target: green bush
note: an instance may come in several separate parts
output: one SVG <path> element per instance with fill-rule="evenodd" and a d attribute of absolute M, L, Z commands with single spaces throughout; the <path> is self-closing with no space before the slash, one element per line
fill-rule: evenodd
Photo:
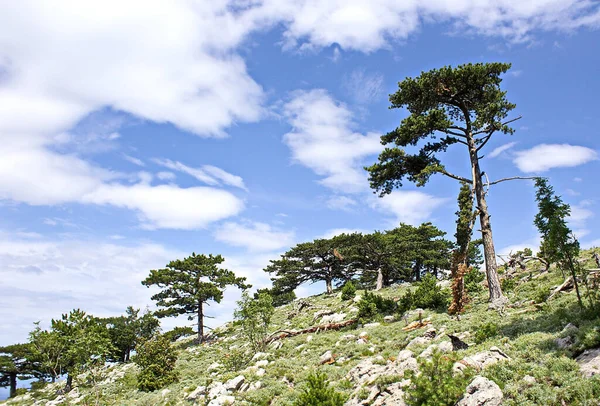
<path fill-rule="evenodd" d="M 545 303 L 548 298 L 550 294 L 550 292 L 547 287 L 541 286 L 539 287 L 538 287 L 534 294 L 533 299 L 536 303 Z"/>
<path fill-rule="evenodd" d="M 226 370 L 231 371 L 238 371 L 247 367 L 250 363 L 252 359 L 252 354 L 241 349 L 235 349 L 232 350 L 224 356 L 223 360 L 223 364 Z"/>
<path fill-rule="evenodd" d="M 471 267 L 470 271 L 465 274 L 464 278 L 465 290 L 469 293 L 477 293 L 483 291 L 483 287 L 481 283 L 485 278 L 485 274 L 479 270 Z"/>
<path fill-rule="evenodd" d="M 387 299 L 377 294 L 367 291 L 361 298 L 358 304 L 358 317 L 361 322 L 365 322 L 370 321 L 379 315 L 388 315 L 394 313 L 397 308 L 397 304 L 391 299 Z"/>
<path fill-rule="evenodd" d="M 411 380 L 411 384 L 407 389 L 405 393 L 405 401 L 407 406 L 450 406 L 455 405 L 464 392 L 473 375 L 471 370 L 467 369 L 461 373 L 454 375 L 453 370 L 454 361 L 442 355 L 438 350 L 434 350 L 431 359 L 418 358 L 418 361 L 420 374 L 415 374 L 413 370 L 406 371 L 404 377 Z"/>
<path fill-rule="evenodd" d="M 344 285 L 341 290 L 341 299 L 345 301 L 349 300 L 354 298 L 356 293 L 356 288 L 353 282 L 349 281 L 344 284 Z"/>
<path fill-rule="evenodd" d="M 437 285 L 437 280 L 432 274 L 426 274 L 423 278 L 414 294 L 414 304 L 416 307 L 434 309 L 440 308 L 447 305 L 449 297 L 447 294 L 442 291 L 441 287 Z"/>
<path fill-rule="evenodd" d="M 487 324 L 479 326 L 474 336 L 475 341 L 479 344 L 490 338 L 498 335 L 499 330 L 496 324 L 492 322 L 485 323 Z"/>
<path fill-rule="evenodd" d="M 514 290 L 516 286 L 516 280 L 511 278 L 505 278 L 501 280 L 501 289 L 505 292 L 509 292 Z"/>
<path fill-rule="evenodd" d="M 405 313 L 415 307 L 414 306 L 415 301 L 414 294 L 409 290 L 403 295 L 402 295 L 397 303 L 397 311 L 401 317 L 404 313 Z"/>
<path fill-rule="evenodd" d="M 15 390 L 14 397 L 15 397 L 23 395 L 27 393 L 28 392 L 26 388 L 18 388 Z"/>
<path fill-rule="evenodd" d="M 138 375 L 138 389 L 147 392 L 157 390 L 177 381 L 177 376 L 174 369 L 177 358 L 176 352 L 170 343 L 169 339 L 163 335 L 159 335 L 148 340 L 142 342 L 137 349 L 137 353 L 133 360 L 140 367 L 140 371 Z"/>
<path fill-rule="evenodd" d="M 305 387 L 302 390 L 294 404 L 296 406 L 343 406 L 347 398 L 343 394 L 338 392 L 332 387 L 330 385 L 325 374 L 318 371 L 317 372 L 308 376 Z"/>
<path fill-rule="evenodd" d="M 267 337 L 271 318 L 274 312 L 274 308 L 272 302 L 272 298 L 268 293 L 260 292 L 255 299 L 250 298 L 247 292 L 244 292 L 240 301 L 237 302 L 238 306 L 234 313 L 234 318 L 241 323 L 243 333 L 249 341 L 253 348 L 256 352 L 261 351 L 265 348 L 265 341 Z"/>

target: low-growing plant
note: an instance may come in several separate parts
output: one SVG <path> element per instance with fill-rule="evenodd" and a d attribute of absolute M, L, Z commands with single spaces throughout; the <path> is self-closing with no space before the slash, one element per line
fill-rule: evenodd
<path fill-rule="evenodd" d="M 437 350 L 434 350 L 430 360 L 423 358 L 418 358 L 419 369 L 420 373 L 418 374 L 411 370 L 405 372 L 404 377 L 411 380 L 411 384 L 407 389 L 405 393 L 405 401 L 407 406 L 450 406 L 455 405 L 465 390 L 474 373 L 468 368 L 461 373 L 453 374 L 453 368 L 454 360 L 444 355 Z"/>
<path fill-rule="evenodd" d="M 223 360 L 223 364 L 226 370 L 231 371 L 238 371 L 247 367 L 250 363 L 252 358 L 252 354 L 242 349 L 237 348 L 230 351 L 224 355 Z"/>
<path fill-rule="evenodd" d="M 401 296 L 397 303 L 397 311 L 400 316 L 401 316 L 405 313 L 415 307 L 414 306 L 415 300 L 414 295 L 409 289 L 405 294 Z"/>
<path fill-rule="evenodd" d="M 414 294 L 414 304 L 416 307 L 434 309 L 440 308 L 447 305 L 449 297 L 446 293 L 443 292 L 441 287 L 437 285 L 437 280 L 432 274 L 426 274 L 423 278 Z"/>
<path fill-rule="evenodd" d="M 509 292 L 514 290 L 516 286 L 516 280 L 513 278 L 503 278 L 501 281 L 501 287 L 504 292 Z"/>
<path fill-rule="evenodd" d="M 306 385 L 302 390 L 294 404 L 296 406 L 341 406 L 346 402 L 346 397 L 341 393 L 336 391 L 329 383 L 326 376 L 323 372 L 317 371 L 317 372 L 308 376 L 306 381 Z"/>
<path fill-rule="evenodd" d="M 159 335 L 147 340 L 141 342 L 137 350 L 137 354 L 133 359 L 136 364 L 140 367 L 140 371 L 138 375 L 138 389 L 147 392 L 159 389 L 177 381 L 177 375 L 174 369 L 177 358 L 177 355 L 168 338 L 163 335 Z"/>
<path fill-rule="evenodd" d="M 388 299 L 374 293 L 367 291 L 361 298 L 358 304 L 358 317 L 361 322 L 366 322 L 372 320 L 379 315 L 388 315 L 394 313 L 397 308 L 397 304 L 392 299 Z"/>
<path fill-rule="evenodd" d="M 342 288 L 341 291 L 341 299 L 345 301 L 349 300 L 354 298 L 356 293 L 356 288 L 353 282 L 351 280 L 347 282 L 346 282 Z"/>
<path fill-rule="evenodd" d="M 494 337 L 498 335 L 499 331 L 497 324 L 492 322 L 488 322 L 478 327 L 477 332 L 476 330 L 474 337 L 475 341 L 479 344 L 490 338 Z"/>
<path fill-rule="evenodd" d="M 477 293 L 483 291 L 484 287 L 480 284 L 485 278 L 485 274 L 478 269 L 472 267 L 471 270 L 465 274 L 464 279 L 465 286 L 465 290 L 469 293 Z"/>
<path fill-rule="evenodd" d="M 274 308 L 272 302 L 272 298 L 268 293 L 260 292 L 255 299 L 249 297 L 248 292 L 244 292 L 240 301 L 237 302 L 238 306 L 234 313 L 234 317 L 241 323 L 243 333 L 249 341 L 256 352 L 263 350 L 266 344 L 265 341 L 266 340 L 271 319 L 274 312 Z"/>
<path fill-rule="evenodd" d="M 533 299 L 536 303 L 545 303 L 548 298 L 550 294 L 550 291 L 546 288 L 547 287 L 541 286 L 535 291 L 533 298 Z"/>

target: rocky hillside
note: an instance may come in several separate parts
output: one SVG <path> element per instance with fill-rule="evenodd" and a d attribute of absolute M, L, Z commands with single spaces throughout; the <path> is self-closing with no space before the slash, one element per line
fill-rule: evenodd
<path fill-rule="evenodd" d="M 545 301 L 564 281 L 560 270 L 543 273 L 528 268 L 514 276 L 511 283 L 505 283 L 511 304 L 500 313 L 487 310 L 485 288 L 473 294 L 468 308 L 459 320 L 442 311 L 415 309 L 402 316 L 382 317 L 368 324 L 342 323 L 356 318 L 361 290 L 354 299 L 342 301 L 339 294 L 316 296 L 299 300 L 276 309 L 271 328 L 272 332 L 281 331 L 263 353 L 251 353 L 239 327 L 230 323 L 215 330 L 207 343 L 197 346 L 188 338 L 175 343 L 179 353 L 177 364 L 178 382 L 158 391 L 147 393 L 136 390 L 137 368 L 134 364 L 117 365 L 79 377 L 73 390 L 66 395 L 56 394 L 62 383 L 53 384 L 6 401 L 6 405 L 228 405 L 291 405 L 295 403 L 309 375 L 318 370 L 324 372 L 333 388 L 345 396 L 347 405 L 405 405 L 405 393 L 413 384 L 408 371 L 417 372 L 430 359 L 452 360 L 454 374 L 469 373 L 469 383 L 457 405 L 600 405 L 600 351 L 600 318 L 592 312 L 580 310 L 573 289 L 566 288 Z M 384 297 L 396 299 L 416 287 L 403 283 L 378 292 Z M 316 325 L 351 324 L 340 329 L 316 329 L 308 334 L 290 334 Z"/>

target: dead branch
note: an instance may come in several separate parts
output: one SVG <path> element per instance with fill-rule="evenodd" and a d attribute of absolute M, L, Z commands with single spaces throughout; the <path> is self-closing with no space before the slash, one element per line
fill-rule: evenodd
<path fill-rule="evenodd" d="M 304 334 L 312 333 L 331 330 L 338 330 L 342 328 L 350 326 L 358 322 L 357 318 L 337 323 L 332 323 L 321 325 L 313 326 L 309 328 L 301 330 L 279 330 L 273 333 L 265 340 L 265 344 L 269 344 L 272 342 L 286 338 Z"/>

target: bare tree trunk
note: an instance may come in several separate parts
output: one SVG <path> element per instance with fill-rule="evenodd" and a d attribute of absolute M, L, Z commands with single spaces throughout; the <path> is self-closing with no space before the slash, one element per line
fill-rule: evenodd
<path fill-rule="evenodd" d="M 501 308 L 508 300 L 503 294 L 498 276 L 495 250 L 489 214 L 483 185 L 483 181 L 477 154 L 477 147 L 472 137 L 467 140 L 469 147 L 469 152 L 471 161 L 473 181 L 473 185 L 477 201 L 477 207 L 479 213 L 486 268 L 486 273 L 490 297 L 489 300 L 491 308 Z"/>
<path fill-rule="evenodd" d="M 333 292 L 332 282 L 331 278 L 327 278 L 329 279 L 326 279 L 326 289 L 328 294 L 332 294 Z"/>
<path fill-rule="evenodd" d="M 378 270 L 378 274 L 377 279 L 376 286 L 375 290 L 377 291 L 382 289 L 383 287 L 383 275 L 381 267 L 379 267 Z"/>
<path fill-rule="evenodd" d="M 15 396 L 16 392 L 16 381 L 17 376 L 16 372 L 11 372 L 9 376 L 10 382 L 10 386 L 9 397 L 11 398 Z"/>
<path fill-rule="evenodd" d="M 204 334 L 203 313 L 203 302 L 199 302 L 198 305 L 198 314 L 197 312 L 198 322 L 197 337 L 198 343 L 202 343 L 204 338 Z"/>
<path fill-rule="evenodd" d="M 65 390 L 64 388 L 65 393 L 66 393 L 70 392 L 72 388 L 72 384 L 73 378 L 71 374 L 72 373 L 68 373 L 66 383 Z"/>

